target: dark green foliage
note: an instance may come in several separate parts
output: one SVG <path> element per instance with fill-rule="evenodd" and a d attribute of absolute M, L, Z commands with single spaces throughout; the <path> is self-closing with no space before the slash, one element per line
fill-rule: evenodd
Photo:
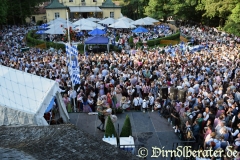
<path fill-rule="evenodd" d="M 225 31 L 229 33 L 231 33 L 237 36 L 240 36 L 240 23 L 236 23 L 233 21 L 228 21 L 224 28 Z"/>
<path fill-rule="evenodd" d="M 84 51 L 84 45 L 82 44 L 78 44 L 78 47 L 77 47 L 79 51 Z"/>
<path fill-rule="evenodd" d="M 147 41 L 147 45 L 151 47 L 157 45 L 161 44 L 160 43 L 160 40 L 175 40 L 180 38 L 180 32 L 178 32 L 176 33 L 171 35 L 167 37 L 160 38 L 152 40 Z M 142 44 L 143 43 L 139 42 L 138 41 L 137 46 L 142 46 Z"/>
<path fill-rule="evenodd" d="M 113 123 L 109 115 L 108 117 L 106 127 L 105 133 L 105 137 L 112 137 L 113 134 L 115 138 L 116 136 L 117 138 L 117 134 Z"/>
<path fill-rule="evenodd" d="M 46 1 L 44 0 L 1 0 L 0 7 L 0 24 L 25 24 L 25 20 L 28 16 L 29 17 L 37 12 L 37 9 L 38 5 Z"/>
<path fill-rule="evenodd" d="M 132 45 L 133 45 L 133 39 L 132 35 L 129 39 L 129 44 Z"/>
<path fill-rule="evenodd" d="M 122 130 L 120 136 L 121 137 L 127 137 L 132 136 L 132 131 L 130 119 L 128 115 L 127 114 L 125 121 L 124 122 L 124 126 L 123 124 Z"/>
<path fill-rule="evenodd" d="M 36 25 L 39 26 L 43 24 L 43 22 L 44 21 L 40 20 L 36 22 Z"/>
<path fill-rule="evenodd" d="M 29 46 L 34 46 L 39 45 L 45 43 L 46 43 L 47 48 L 53 47 L 52 48 L 58 49 L 62 48 L 60 49 L 65 50 L 65 44 L 50 42 L 48 42 L 38 39 L 39 37 L 39 35 L 37 35 L 36 36 L 35 31 L 31 31 L 27 34 L 26 39 Z M 77 47 L 79 51 L 79 52 L 84 50 L 84 45 L 82 44 L 78 44 L 78 47 Z"/>
<path fill-rule="evenodd" d="M 8 12 L 7 14 L 8 8 L 7 1 L 9 0 L 1 0 L 0 7 L 0 24 L 5 24 L 7 20 L 7 16 Z"/>

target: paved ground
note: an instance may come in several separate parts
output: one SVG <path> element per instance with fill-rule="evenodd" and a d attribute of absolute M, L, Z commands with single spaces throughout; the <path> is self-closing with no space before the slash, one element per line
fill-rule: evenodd
<path fill-rule="evenodd" d="M 148 150 L 148 154 L 147 159 L 171 159 L 169 158 L 164 158 L 160 157 L 156 158 L 151 158 L 152 152 L 152 147 L 156 147 L 163 148 L 164 146 L 164 150 L 168 150 L 173 148 L 173 143 L 176 142 L 180 142 L 180 141 L 174 132 L 173 128 L 169 124 L 165 118 L 158 116 L 160 115 L 156 112 L 143 113 L 141 112 L 134 112 L 130 111 L 122 114 L 117 114 L 118 120 L 115 124 L 116 131 L 120 133 L 126 116 L 128 114 L 130 118 L 132 126 L 132 130 L 134 139 L 136 145 L 144 145 Z M 104 133 L 100 131 L 96 128 L 100 123 L 100 122 L 97 117 L 97 115 L 89 115 L 85 113 L 70 113 L 70 118 L 71 123 L 75 124 L 77 127 L 95 136 L 101 138 L 99 139 L 103 138 Z M 118 130 L 119 127 L 119 132 Z"/>

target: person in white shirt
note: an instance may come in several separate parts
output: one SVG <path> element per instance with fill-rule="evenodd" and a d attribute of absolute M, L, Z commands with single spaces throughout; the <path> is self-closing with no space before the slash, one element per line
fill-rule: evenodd
<path fill-rule="evenodd" d="M 73 88 L 70 88 L 69 92 L 68 90 L 68 95 L 71 100 L 72 107 L 73 106 L 77 107 L 76 106 L 76 103 L 77 93 L 74 89 L 73 91 Z"/>
<path fill-rule="evenodd" d="M 94 102 L 93 97 L 92 99 L 91 95 L 88 95 L 88 97 L 87 101 L 93 112 L 95 112 L 95 106 L 93 106 Z"/>
<path fill-rule="evenodd" d="M 149 93 L 149 97 L 148 95 L 149 101 L 149 108 L 153 110 L 151 111 L 154 112 L 154 96 L 153 98 L 152 93 Z"/>
<path fill-rule="evenodd" d="M 209 116 L 209 108 L 207 107 L 206 106 L 205 111 L 203 114 L 203 121 L 205 121 L 205 122 L 208 120 Z"/>
<path fill-rule="evenodd" d="M 143 102 L 142 98 L 138 97 L 140 96 L 138 94 L 133 100 L 133 106 L 134 106 L 136 110 L 141 110 L 141 107 Z"/>
<path fill-rule="evenodd" d="M 124 110 L 125 110 L 130 107 L 131 102 L 128 97 L 123 97 L 122 102 L 121 100 L 121 105 L 123 109 Z"/>
<path fill-rule="evenodd" d="M 135 89 L 131 86 L 130 85 L 127 89 L 128 95 L 130 100 L 134 99 L 133 98 L 133 95 L 135 91 Z"/>
<path fill-rule="evenodd" d="M 143 101 L 142 105 L 143 113 L 145 113 L 147 111 L 149 103 L 148 97 L 146 97 Z"/>
<path fill-rule="evenodd" d="M 154 103 L 154 110 L 158 110 L 160 116 L 161 114 L 161 106 L 160 99 L 156 99 Z"/>

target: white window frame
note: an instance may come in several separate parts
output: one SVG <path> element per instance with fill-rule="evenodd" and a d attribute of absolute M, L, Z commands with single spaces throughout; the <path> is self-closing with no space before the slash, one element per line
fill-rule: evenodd
<path fill-rule="evenodd" d="M 55 12 L 55 19 L 56 19 L 60 17 L 60 13 L 59 12 Z"/>
<path fill-rule="evenodd" d="M 73 2 L 73 0 L 69 0 L 69 2 Z"/>
<path fill-rule="evenodd" d="M 114 18 L 114 12 L 110 12 L 110 18 Z"/>

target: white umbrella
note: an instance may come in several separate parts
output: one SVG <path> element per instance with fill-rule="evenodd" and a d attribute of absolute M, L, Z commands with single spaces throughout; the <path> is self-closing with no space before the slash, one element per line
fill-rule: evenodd
<path fill-rule="evenodd" d="M 110 18 L 107 18 L 98 22 L 98 23 L 103 24 L 108 24 L 106 25 L 112 24 L 118 21 L 113 18 L 109 17 Z"/>
<path fill-rule="evenodd" d="M 46 28 L 51 28 L 49 29 L 54 28 L 62 27 L 65 28 L 72 27 L 73 28 L 77 25 L 73 25 L 70 21 L 67 25 L 67 23 L 59 22 L 55 22 L 57 23 L 52 24 Z"/>
<path fill-rule="evenodd" d="M 134 25 L 123 20 L 120 20 L 115 23 L 109 26 L 111 28 L 133 28 L 137 27 L 135 26 Z"/>
<path fill-rule="evenodd" d="M 97 22 L 102 21 L 96 18 L 90 17 L 92 18 L 88 18 L 86 19 L 93 22 Z"/>
<path fill-rule="evenodd" d="M 73 24 L 77 26 L 84 25 L 97 25 L 95 26 L 100 25 L 96 23 L 86 19 L 82 18 L 83 19 L 80 19 L 77 21 L 73 23 Z"/>
<path fill-rule="evenodd" d="M 48 24 L 50 25 L 55 23 L 58 22 L 67 23 L 67 20 L 65 20 L 61 18 L 56 18 L 58 19 L 55 19 L 47 23 Z"/>
<path fill-rule="evenodd" d="M 159 21 L 153 18 L 149 17 L 144 17 L 146 18 L 142 18 L 150 22 L 154 23 L 159 22 Z"/>
<path fill-rule="evenodd" d="M 58 28 L 52 28 L 46 31 L 45 32 L 45 33 L 50 34 L 65 34 L 66 33 L 66 29 L 61 27 L 56 27 Z"/>
<path fill-rule="evenodd" d="M 80 26 L 82 26 L 79 28 L 86 28 L 90 27 L 93 28 L 89 30 L 92 30 L 96 28 L 103 29 L 105 28 L 99 24 L 96 23 L 83 18 L 84 19 L 81 19 L 73 23 L 73 25 Z M 81 29 L 84 30 L 88 30 L 86 29 Z M 82 27 L 85 26 L 87 27 Z"/>
<path fill-rule="evenodd" d="M 73 29 L 77 32 L 78 32 L 82 30 L 89 30 L 89 31 L 93 30 L 97 28 L 100 29 L 104 29 L 104 27 L 91 26 L 87 25 L 80 25 L 82 26 L 78 26 Z"/>
<path fill-rule="evenodd" d="M 129 23 L 133 22 L 133 20 L 129 18 L 125 17 L 121 17 L 123 18 L 119 18 L 118 21 L 124 20 L 125 21 Z"/>
<path fill-rule="evenodd" d="M 148 21 L 145 19 L 139 19 L 135 21 L 130 24 L 137 25 L 143 25 L 141 26 L 148 25 L 154 25 L 152 22 Z"/>

